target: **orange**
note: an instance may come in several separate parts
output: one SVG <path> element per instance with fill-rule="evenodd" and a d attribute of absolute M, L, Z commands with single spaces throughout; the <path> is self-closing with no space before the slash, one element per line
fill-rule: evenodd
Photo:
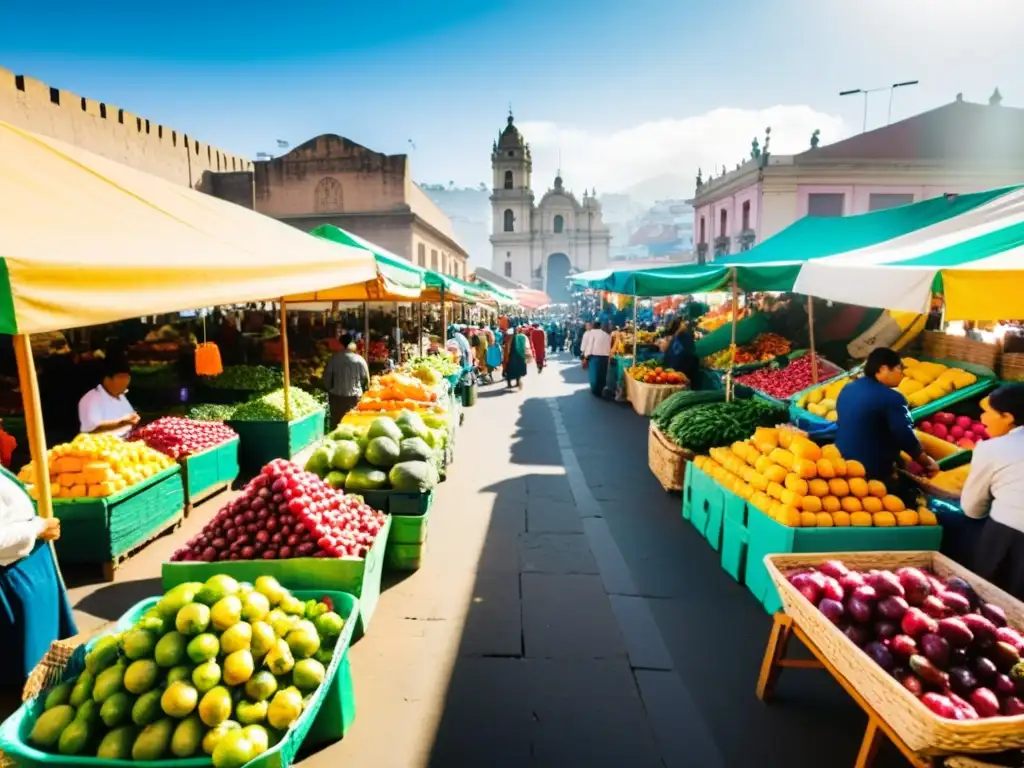
<path fill-rule="evenodd" d="M 801 507 L 803 511 L 812 512 L 818 512 L 822 511 L 822 500 L 816 496 L 804 496 L 801 503 Z"/>
<path fill-rule="evenodd" d="M 886 495 L 882 500 L 884 508 L 889 512 L 894 513 L 903 511 L 905 508 L 905 504 L 899 497 L 892 495 Z"/>
<path fill-rule="evenodd" d="M 875 526 L 882 527 L 892 527 L 896 525 L 896 519 L 893 513 L 889 512 L 879 512 L 872 515 L 872 519 Z"/>
<path fill-rule="evenodd" d="M 835 471 L 830 461 L 826 459 L 819 459 L 816 464 L 818 476 L 827 479 L 835 478 Z"/>
<path fill-rule="evenodd" d="M 850 496 L 848 496 L 841 499 L 841 506 L 842 510 L 851 513 L 862 511 L 863 509 L 860 499 Z"/>
<path fill-rule="evenodd" d="M 771 481 L 768 485 L 767 492 L 770 497 L 777 500 L 781 500 L 784 489 L 778 482 Z"/>
<path fill-rule="evenodd" d="M 829 495 L 829 490 L 827 481 L 820 479 L 814 479 L 809 482 L 809 493 L 814 496 L 823 497 Z"/>
<path fill-rule="evenodd" d="M 870 527 L 873 523 L 873 516 L 865 512 L 857 512 L 850 515 L 851 526 L 856 527 Z"/>
<path fill-rule="evenodd" d="M 837 477 L 845 477 L 847 474 L 847 465 L 844 459 L 829 459 L 830 462 Z"/>
<path fill-rule="evenodd" d="M 781 496 L 782 503 L 788 505 L 796 507 L 801 507 L 802 503 L 802 496 L 789 489 L 784 489 Z"/>
<path fill-rule="evenodd" d="M 778 436 L 778 446 L 785 449 L 789 449 L 793 441 L 796 437 L 796 434 L 790 429 L 784 427 L 777 430 Z"/>
<path fill-rule="evenodd" d="M 823 512 L 816 513 L 817 527 L 833 527 L 834 522 L 831 514 Z"/>
<path fill-rule="evenodd" d="M 790 470 L 794 465 L 796 459 L 792 453 L 784 449 L 776 448 L 769 453 L 769 458 L 776 463 Z"/>
<path fill-rule="evenodd" d="M 849 495 L 850 491 L 848 483 L 843 478 L 835 478 L 828 481 L 831 494 L 840 498 Z"/>
<path fill-rule="evenodd" d="M 868 480 L 868 486 L 870 495 L 880 498 L 882 498 L 887 494 L 887 490 L 885 486 L 881 481 L 875 480 Z"/>
<path fill-rule="evenodd" d="M 816 463 L 808 459 L 798 459 L 794 462 L 793 471 L 800 477 L 806 479 L 814 479 L 817 475 L 817 467 Z"/>
<path fill-rule="evenodd" d="M 778 465 L 771 465 L 763 471 L 764 476 L 771 482 L 782 484 L 784 482 L 787 475 L 788 474 L 785 468 Z"/>
<path fill-rule="evenodd" d="M 801 512 L 800 517 L 801 527 L 817 527 L 817 516 L 815 513 L 805 512 Z"/>
<path fill-rule="evenodd" d="M 843 511 L 842 511 L 832 513 L 833 523 L 835 527 L 849 527 L 851 524 L 851 514 Z"/>
<path fill-rule="evenodd" d="M 837 447 L 833 444 L 828 444 L 822 447 L 822 457 L 830 460 L 839 459 L 843 459 Z"/>
<path fill-rule="evenodd" d="M 863 498 L 869 495 L 869 491 L 867 483 L 863 478 L 855 477 L 849 477 L 848 482 L 849 488 L 852 495 L 858 498 Z"/>
<path fill-rule="evenodd" d="M 919 524 L 919 516 L 917 511 L 913 510 L 904 510 L 895 514 L 898 526 L 915 526 Z"/>
<path fill-rule="evenodd" d="M 932 511 L 926 508 L 922 508 L 918 510 L 919 521 L 920 525 L 932 526 L 938 524 L 937 518 Z"/>
<path fill-rule="evenodd" d="M 798 437 L 791 442 L 790 449 L 791 453 L 797 458 L 806 459 L 816 461 L 822 457 L 821 449 L 814 442 L 802 437 Z"/>
<path fill-rule="evenodd" d="M 855 477 L 862 478 L 866 476 L 866 471 L 863 465 L 859 461 L 853 460 L 846 460 L 847 470 L 847 477 Z"/>
<path fill-rule="evenodd" d="M 790 472 L 785 479 L 785 487 L 801 496 L 807 495 L 809 488 L 807 481 L 803 479 L 796 474 Z"/>
<path fill-rule="evenodd" d="M 869 513 L 873 513 L 882 512 L 884 508 L 880 498 L 873 496 L 868 496 L 861 499 L 861 503 L 865 511 Z"/>
<path fill-rule="evenodd" d="M 782 505 L 778 512 L 778 517 L 774 518 L 779 522 L 790 527 L 800 527 L 801 523 L 801 515 L 794 507 Z"/>
<path fill-rule="evenodd" d="M 836 512 L 841 510 L 841 503 L 839 499 L 834 496 L 827 496 L 822 499 L 823 510 L 827 512 Z"/>

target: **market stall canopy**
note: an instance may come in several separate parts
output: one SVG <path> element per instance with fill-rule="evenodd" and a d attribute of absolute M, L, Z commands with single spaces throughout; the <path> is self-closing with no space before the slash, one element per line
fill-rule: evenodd
<path fill-rule="evenodd" d="M 606 282 L 609 287 L 604 290 L 623 295 L 635 295 L 639 297 L 655 297 L 709 292 L 719 290 L 728 282 L 729 270 L 716 264 L 681 264 L 673 266 L 652 269 L 614 272 Z"/>
<path fill-rule="evenodd" d="M 932 291 L 943 293 L 946 319 L 955 320 L 987 320 L 1020 319 L 1024 314 L 1024 187 L 1012 187 L 962 197 L 988 197 L 985 201 L 957 214 L 876 245 L 847 251 L 834 256 L 805 264 L 795 284 L 795 291 L 840 302 L 922 313 L 928 313 Z"/>
<path fill-rule="evenodd" d="M 543 291 L 531 289 L 516 289 L 511 292 L 519 305 L 528 310 L 536 310 L 551 303 L 550 297 Z"/>
<path fill-rule="evenodd" d="M 713 266 L 737 268 L 737 285 L 744 290 L 805 292 L 795 286 L 802 268 L 852 252 L 873 247 L 934 227 L 942 228 L 959 217 L 989 205 L 1014 189 L 1014 187 L 961 195 L 946 195 L 891 209 L 842 217 L 805 217 L 746 252 L 716 259 Z M 879 306 L 865 301 L 847 302 Z M 908 311 L 920 312 L 920 306 Z"/>
<path fill-rule="evenodd" d="M 516 304 L 516 299 L 508 292 L 483 278 L 477 276 L 476 280 L 479 288 L 481 286 L 487 290 L 494 298 L 497 303 L 501 305 L 512 305 Z"/>
<path fill-rule="evenodd" d="M 304 294 L 287 297 L 290 302 L 357 301 L 400 302 L 418 299 L 425 285 L 425 271 L 413 265 L 408 261 L 358 236 L 333 225 L 323 225 L 309 232 L 313 236 L 349 247 L 362 249 L 372 254 L 376 267 L 376 274 L 373 279 L 351 285 L 322 289 Z"/>
<path fill-rule="evenodd" d="M 11 334 L 50 331 L 178 310 L 267 299 L 375 279 L 374 257 L 366 250 L 325 241 L 242 207 L 141 172 L 54 139 L 45 138 L 0 122 L 0 281 L 0 332 Z"/>

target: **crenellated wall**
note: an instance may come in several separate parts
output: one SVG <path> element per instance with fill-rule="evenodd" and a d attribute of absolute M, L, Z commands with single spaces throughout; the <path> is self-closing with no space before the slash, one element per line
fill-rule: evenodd
<path fill-rule="evenodd" d="M 110 159 L 180 184 L 222 197 L 221 190 L 226 190 L 231 200 L 252 209 L 252 161 L 223 151 L 184 133 L 156 123 L 117 106 L 87 98 L 49 85 L 29 76 L 19 75 L 0 67 L 0 121 L 80 147 Z M 235 174 L 231 178 L 221 179 L 215 176 L 220 173 Z"/>

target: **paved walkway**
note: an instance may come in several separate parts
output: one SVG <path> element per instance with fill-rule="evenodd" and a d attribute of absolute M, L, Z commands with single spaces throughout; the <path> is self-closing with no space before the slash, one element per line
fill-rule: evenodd
<path fill-rule="evenodd" d="M 484 389 L 458 437 L 455 462 L 434 506 L 426 565 L 420 571 L 387 586 L 367 635 L 351 649 L 359 714 L 348 738 L 301 761 L 303 766 L 372 766 L 376 768 L 545 766 L 819 767 L 852 765 L 866 719 L 822 671 L 789 671 L 781 678 L 778 703 L 767 707 L 755 699 L 754 688 L 770 620 L 749 594 L 722 571 L 713 552 L 679 514 L 679 497 L 665 494 L 646 468 L 646 421 L 625 407 L 592 398 L 577 363 L 554 361 L 542 375 L 528 374 L 524 392 L 505 392 L 502 384 Z M 194 515 L 179 534 L 157 541 L 123 568 L 114 585 L 77 587 L 71 591 L 84 625 L 114 615 L 156 589 L 160 562 L 213 511 L 209 508 Z M 904 765 L 888 751 L 877 768 Z"/>

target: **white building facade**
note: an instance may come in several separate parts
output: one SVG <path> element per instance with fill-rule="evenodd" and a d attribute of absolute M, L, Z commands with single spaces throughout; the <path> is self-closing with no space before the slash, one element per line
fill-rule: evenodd
<path fill-rule="evenodd" d="M 491 196 L 492 212 L 492 271 L 508 279 L 546 292 L 554 302 L 568 301 L 567 277 L 572 273 L 602 268 L 608 263 L 611 234 L 602 219 L 601 207 L 594 193 L 585 192 L 581 201 L 564 188 L 561 176 L 555 178 L 554 184 L 537 203 L 532 189 L 532 161 L 529 147 L 516 127 L 510 112 L 507 124 L 492 148 L 493 191 Z"/>

